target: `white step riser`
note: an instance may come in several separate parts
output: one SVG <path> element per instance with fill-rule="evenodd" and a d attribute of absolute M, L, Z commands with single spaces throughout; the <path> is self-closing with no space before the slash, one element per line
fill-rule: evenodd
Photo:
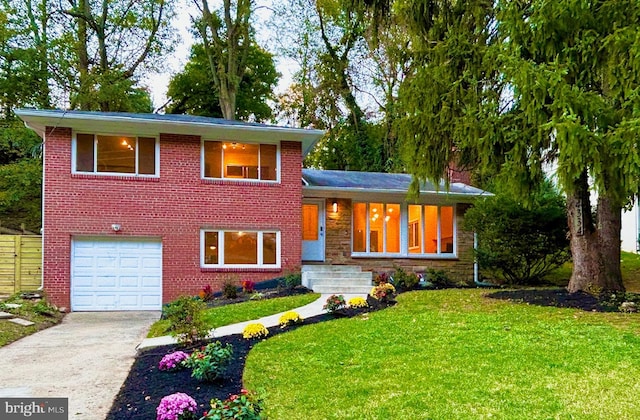
<path fill-rule="evenodd" d="M 305 273 L 304 276 L 308 279 L 312 281 L 319 280 L 327 280 L 325 279 L 340 281 L 348 280 L 365 281 L 372 282 L 372 278 L 371 273 L 362 273 L 340 274 L 312 273 Z"/>
<path fill-rule="evenodd" d="M 372 283 L 370 279 L 366 280 L 362 279 L 315 279 L 309 283 L 313 286 L 324 286 L 328 285 L 343 286 L 354 286 L 373 287 Z"/>
<path fill-rule="evenodd" d="M 317 293 L 328 294 L 368 294 L 372 287 L 354 286 L 314 286 L 312 290 Z"/>
<path fill-rule="evenodd" d="M 304 272 L 345 272 L 349 273 L 358 272 L 362 272 L 361 267 L 357 266 L 349 266 L 345 265 L 341 266 L 316 265 L 307 265 L 302 267 L 301 271 Z"/>

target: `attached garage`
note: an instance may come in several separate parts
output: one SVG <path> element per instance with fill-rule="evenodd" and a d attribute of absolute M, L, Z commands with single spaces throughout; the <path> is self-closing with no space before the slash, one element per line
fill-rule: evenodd
<path fill-rule="evenodd" d="M 160 310 L 162 305 L 162 242 L 158 239 L 138 239 L 77 237 L 72 240 L 71 265 L 71 311 L 109 311 L 132 310 Z"/>

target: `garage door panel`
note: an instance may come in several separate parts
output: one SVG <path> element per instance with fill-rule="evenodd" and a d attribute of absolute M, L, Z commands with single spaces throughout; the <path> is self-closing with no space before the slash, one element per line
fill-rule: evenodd
<path fill-rule="evenodd" d="M 94 238 L 74 238 L 72 246 L 72 311 L 115 310 L 160 310 L 162 305 L 162 246 L 161 241 Z"/>
<path fill-rule="evenodd" d="M 139 277 L 135 276 L 128 277 L 126 276 L 121 276 L 120 279 L 119 284 L 121 288 L 137 288 L 139 287 L 140 281 Z"/>
<path fill-rule="evenodd" d="M 136 257 L 122 257 L 120 260 L 120 268 L 131 268 L 136 269 L 140 268 L 140 258 Z"/>

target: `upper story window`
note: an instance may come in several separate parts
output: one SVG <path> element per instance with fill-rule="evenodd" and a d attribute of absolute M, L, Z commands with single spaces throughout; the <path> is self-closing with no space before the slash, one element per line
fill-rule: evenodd
<path fill-rule="evenodd" d="M 278 181 L 278 146 L 268 144 L 254 144 L 233 142 L 211 141 L 204 141 L 203 149 L 204 173 L 204 178 L 243 179 L 250 179 L 266 181 Z"/>
<path fill-rule="evenodd" d="M 158 151 L 156 139 L 151 137 L 141 137 L 85 134 L 77 133 L 75 142 L 74 172 L 83 173 L 124 174 L 153 176 L 158 174 Z"/>

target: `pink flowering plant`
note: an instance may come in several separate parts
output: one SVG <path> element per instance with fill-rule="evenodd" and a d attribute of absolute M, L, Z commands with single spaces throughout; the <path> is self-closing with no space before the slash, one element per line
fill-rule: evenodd
<path fill-rule="evenodd" d="M 262 399 L 255 393 L 242 388 L 240 394 L 231 395 L 226 400 L 222 401 L 215 398 L 211 400 L 211 408 L 201 420 L 223 420 L 228 419 L 251 420 L 262 420 L 261 413 L 263 409 Z"/>
<path fill-rule="evenodd" d="M 166 355 L 160 360 L 158 368 L 162 371 L 176 371 L 184 368 L 185 366 L 184 362 L 190 356 L 186 353 L 181 351 L 177 351 Z"/>
<path fill-rule="evenodd" d="M 346 303 L 343 295 L 335 295 L 335 294 L 328 297 L 324 306 L 323 304 L 323 309 L 327 310 L 330 314 L 346 307 Z"/>
<path fill-rule="evenodd" d="M 196 401 L 187 394 L 179 392 L 163 397 L 159 405 L 156 410 L 157 415 L 156 420 L 195 420 L 198 418 L 195 413 L 198 407 Z"/>

